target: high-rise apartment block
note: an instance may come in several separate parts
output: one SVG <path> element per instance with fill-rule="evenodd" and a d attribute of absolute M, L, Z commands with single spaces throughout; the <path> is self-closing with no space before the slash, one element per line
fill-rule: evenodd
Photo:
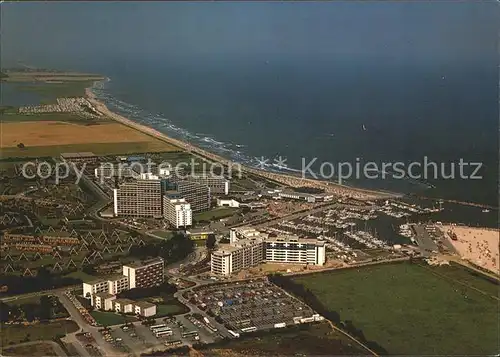
<path fill-rule="evenodd" d="M 161 258 L 157 258 L 138 264 L 129 264 L 123 266 L 123 275 L 127 276 L 129 281 L 129 285 L 130 289 L 137 288 L 143 288 L 152 287 L 160 285 L 164 282 L 164 260 Z"/>
<path fill-rule="evenodd" d="M 163 211 L 164 217 L 173 227 L 178 228 L 183 227 L 187 227 L 192 225 L 192 211 L 189 203 L 187 203 L 185 199 L 171 199 L 167 197 L 164 197 L 163 202 Z"/>
<path fill-rule="evenodd" d="M 273 237 L 248 227 L 241 227 L 230 230 L 230 244 L 222 246 L 211 254 L 211 272 L 216 275 L 229 275 L 244 269 L 252 267 L 265 262 L 320 265 L 324 265 L 326 255 L 324 242 L 313 239 L 302 239 L 292 235 Z"/>

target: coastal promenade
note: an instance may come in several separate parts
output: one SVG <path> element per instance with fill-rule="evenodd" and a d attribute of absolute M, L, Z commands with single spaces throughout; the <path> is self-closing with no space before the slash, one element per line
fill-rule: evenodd
<path fill-rule="evenodd" d="M 232 168 L 239 166 L 243 172 L 249 173 L 258 176 L 283 184 L 293 187 L 306 187 L 322 189 L 327 193 L 334 194 L 339 196 L 348 197 L 361 200 L 369 200 L 398 197 L 403 196 L 399 194 L 367 190 L 359 189 L 345 186 L 329 182 L 298 177 L 290 175 L 275 173 L 248 167 L 235 163 L 220 156 L 183 141 L 172 138 L 156 130 L 135 122 L 109 110 L 106 105 L 98 100 L 91 90 L 91 88 L 86 88 L 86 94 L 88 99 L 97 110 L 104 115 L 127 126 L 171 144 L 176 146 L 194 155 L 196 155 L 206 160 L 210 160 Z"/>

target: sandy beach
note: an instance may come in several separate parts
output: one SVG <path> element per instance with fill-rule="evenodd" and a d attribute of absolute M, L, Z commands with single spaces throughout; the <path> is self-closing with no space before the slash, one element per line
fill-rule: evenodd
<path fill-rule="evenodd" d="M 460 226 L 442 226 L 441 229 L 446 235 L 461 257 L 481 267 L 499 275 L 499 246 L 500 242 L 499 237 L 500 231 L 495 229 L 485 228 L 479 228 Z M 454 234 L 457 240 L 450 239 Z"/>
<path fill-rule="evenodd" d="M 242 171 L 250 173 L 273 180 L 292 187 L 311 187 L 324 189 L 326 193 L 334 194 L 339 196 L 348 197 L 361 200 L 371 200 L 401 196 L 396 194 L 353 188 L 328 182 L 304 178 L 283 174 L 274 173 L 240 165 Z M 224 158 L 183 141 L 172 138 L 156 130 L 135 122 L 109 110 L 106 105 L 98 100 L 90 88 L 86 88 L 86 94 L 87 98 L 95 107 L 100 112 L 110 118 L 130 127 L 176 146 L 188 152 L 211 160 L 235 168 L 238 164 Z"/>

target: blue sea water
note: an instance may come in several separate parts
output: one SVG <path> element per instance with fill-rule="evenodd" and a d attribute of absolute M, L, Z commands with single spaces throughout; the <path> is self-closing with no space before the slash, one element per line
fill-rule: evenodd
<path fill-rule="evenodd" d="M 485 1 L 439 2 L 335 2 L 87 2 L 9 3 L 2 6 L 2 66 L 19 61 L 41 67 L 101 73 L 111 79 L 94 90 L 114 110 L 175 137 L 187 140 L 240 162 L 255 165 L 258 158 L 268 159 L 267 169 L 277 170 L 274 159 L 286 157 L 287 171 L 295 174 L 316 157 L 312 170 L 318 174 L 324 161 L 335 166 L 344 161 L 353 165 L 373 162 L 382 170 L 382 163 L 433 161 L 444 166 L 448 175 L 453 162 L 482 162 L 481 180 L 439 179 L 410 180 L 352 178 L 343 182 L 348 184 L 498 205 L 498 3 Z M 37 23 L 37 31 L 27 30 L 25 23 Z M 323 174 L 330 175 L 329 166 L 324 166 Z"/>
<path fill-rule="evenodd" d="M 385 179 L 350 178 L 343 182 L 353 185 L 495 204 L 497 147 L 498 142 L 494 101 L 496 81 L 488 69 L 465 70 L 459 66 L 427 67 L 383 64 L 330 62 L 312 66 L 307 62 L 262 62 L 246 63 L 196 63 L 142 65 L 138 63 L 127 69 L 109 70 L 110 81 L 101 84 L 93 91 L 114 110 L 175 137 L 183 139 L 245 164 L 256 165 L 258 157 L 268 159 L 268 169 L 278 170 L 273 161 L 280 156 L 287 159 L 285 171 L 300 171 L 316 158 L 311 170 L 319 175 L 321 162 L 341 163 L 362 164 L 372 161 L 380 168 L 383 163 L 430 161 L 445 165 L 446 175 L 462 159 L 467 162 L 482 162 L 482 180 L 434 180 L 432 167 L 426 180 L 391 179 L 389 174 Z M 330 170 L 325 165 L 323 173 L 330 176 Z M 458 165 L 455 169 L 458 178 Z"/>
<path fill-rule="evenodd" d="M 43 100 L 43 96 L 41 96 L 37 91 L 32 91 L 20 90 L 21 85 L 17 83 L 0 82 L 0 105 L 18 106 L 33 105 L 38 105 Z"/>

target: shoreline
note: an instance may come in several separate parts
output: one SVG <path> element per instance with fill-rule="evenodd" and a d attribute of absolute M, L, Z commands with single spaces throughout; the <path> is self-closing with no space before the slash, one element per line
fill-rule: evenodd
<path fill-rule="evenodd" d="M 280 173 L 276 173 L 249 167 L 242 164 L 231 161 L 211 152 L 181 140 L 173 138 L 159 131 L 128 119 L 121 115 L 112 111 L 101 101 L 96 96 L 90 87 L 85 89 L 86 98 L 94 105 L 97 110 L 109 118 L 129 127 L 168 143 L 177 147 L 182 150 L 200 157 L 206 159 L 228 166 L 240 165 L 242 171 L 287 185 L 293 187 L 307 187 L 323 189 L 326 193 L 330 193 L 348 198 L 352 198 L 362 200 L 374 200 L 388 198 L 404 197 L 404 194 L 398 193 L 371 190 L 346 186 L 329 182 L 299 177 Z"/>

